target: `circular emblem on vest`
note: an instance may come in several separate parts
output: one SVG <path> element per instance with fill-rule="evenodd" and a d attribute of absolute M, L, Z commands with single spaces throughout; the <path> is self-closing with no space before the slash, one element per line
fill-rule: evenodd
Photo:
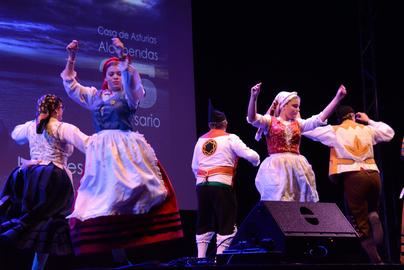
<path fill-rule="evenodd" d="M 202 149 L 203 154 L 209 156 L 215 153 L 215 152 L 217 148 L 217 142 L 215 140 L 211 139 L 210 139 L 203 144 Z"/>

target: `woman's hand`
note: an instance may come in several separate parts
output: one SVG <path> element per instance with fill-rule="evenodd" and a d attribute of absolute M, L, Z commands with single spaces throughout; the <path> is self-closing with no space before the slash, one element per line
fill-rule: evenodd
<path fill-rule="evenodd" d="M 118 66 L 121 71 L 123 71 L 128 69 L 130 64 L 130 58 L 125 54 L 124 49 L 125 49 L 124 45 L 119 38 L 112 38 L 112 43 L 116 53 L 119 59 L 120 59 L 119 64 Z"/>
<path fill-rule="evenodd" d="M 344 85 L 341 84 L 337 91 L 337 92 L 336 96 L 338 100 L 341 100 L 346 96 L 347 92 L 347 91 Z"/>
<path fill-rule="evenodd" d="M 76 54 L 78 50 L 78 41 L 76 40 L 72 40 L 72 42 L 71 42 L 67 45 L 66 49 L 69 55 L 69 60 L 74 61 L 76 56 Z"/>
<path fill-rule="evenodd" d="M 247 116 L 248 120 L 250 123 L 255 121 L 256 120 L 257 104 L 256 106 L 257 101 L 257 97 L 259 94 L 261 89 L 260 88 L 262 83 L 260 82 L 252 87 L 251 89 L 251 93 L 248 106 Z"/>
<path fill-rule="evenodd" d="M 269 114 L 271 116 L 275 116 L 275 111 L 278 105 L 278 101 L 276 100 L 274 100 L 267 112 L 266 114 Z"/>
<path fill-rule="evenodd" d="M 326 120 L 327 120 L 338 105 L 342 99 L 346 96 L 347 92 L 347 91 L 344 85 L 341 84 L 337 91 L 336 95 L 335 96 L 329 104 L 325 107 L 320 116 L 320 120 L 324 122 Z"/>
<path fill-rule="evenodd" d="M 43 161 L 41 160 L 27 160 L 23 158 L 21 158 L 21 163 L 20 170 L 23 170 L 31 166 L 40 164 Z"/>
<path fill-rule="evenodd" d="M 256 99 L 259 94 L 261 89 L 260 88 L 262 83 L 261 82 L 255 85 L 251 88 L 251 97 L 255 98 Z"/>
<path fill-rule="evenodd" d="M 124 53 L 124 45 L 119 38 L 112 38 L 112 44 L 118 57 L 118 58 L 122 59 L 123 58 L 127 56 Z"/>

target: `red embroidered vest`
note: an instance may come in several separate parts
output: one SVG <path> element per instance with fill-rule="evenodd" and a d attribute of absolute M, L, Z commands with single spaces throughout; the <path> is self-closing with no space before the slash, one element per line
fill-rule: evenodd
<path fill-rule="evenodd" d="M 301 133 L 299 125 L 297 121 L 292 121 L 289 125 L 285 125 L 275 117 L 271 117 L 271 122 L 270 126 L 269 131 L 266 138 L 268 152 L 269 154 L 289 152 L 297 154 L 300 154 L 299 149 L 300 145 Z"/>

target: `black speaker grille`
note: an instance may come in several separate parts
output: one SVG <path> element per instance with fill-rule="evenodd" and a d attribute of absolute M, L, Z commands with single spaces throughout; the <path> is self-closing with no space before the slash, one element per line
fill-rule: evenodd
<path fill-rule="evenodd" d="M 349 223 L 335 203 L 306 203 L 286 202 L 262 201 L 261 205 L 267 209 L 274 219 L 283 233 L 286 235 L 297 235 L 302 234 L 307 235 L 330 236 L 336 236 L 341 235 L 348 236 L 350 235 L 357 236 L 356 232 L 350 223 Z"/>

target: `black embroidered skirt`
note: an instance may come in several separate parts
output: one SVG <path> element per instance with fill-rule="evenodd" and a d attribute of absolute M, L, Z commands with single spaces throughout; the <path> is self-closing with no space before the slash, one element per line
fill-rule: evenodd
<path fill-rule="evenodd" d="M 65 217 L 71 213 L 74 200 L 74 193 L 72 184 L 65 170 L 59 168 L 52 163 L 45 165 L 36 165 L 24 168 L 17 168 L 12 172 L 7 180 L 1 196 L 2 204 L 0 207 L 0 241 L 12 244 L 20 249 L 30 249 L 42 253 L 48 253 L 56 255 L 66 255 L 72 252 L 72 248 L 70 239 L 68 222 Z"/>

